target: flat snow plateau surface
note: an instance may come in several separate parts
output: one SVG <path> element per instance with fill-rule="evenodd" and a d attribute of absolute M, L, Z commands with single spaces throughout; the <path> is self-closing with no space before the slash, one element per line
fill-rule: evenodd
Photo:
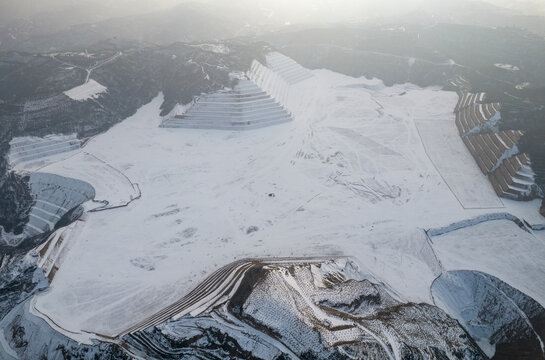
<path fill-rule="evenodd" d="M 139 110 L 135 115 L 89 142 L 84 150 L 124 173 L 132 182 L 140 185 L 143 197 L 123 208 L 86 214 L 84 225 L 70 241 L 74 242 L 49 290 L 37 297 L 35 307 L 64 329 L 78 333 L 82 331 L 114 336 L 180 298 L 216 269 L 238 259 L 250 257 L 348 255 L 354 257 L 362 268 L 391 286 L 406 301 L 431 302 L 429 286 L 442 270 L 422 229 L 441 226 L 489 212 L 482 209 L 464 209 L 426 154 L 414 121 L 441 122 L 454 121 L 453 109 L 457 101 L 457 94 L 432 88 L 424 89 L 408 84 L 385 88 L 378 80 L 355 79 L 320 69 L 314 77 L 292 86 L 285 106 L 294 116 L 293 122 L 273 127 L 243 132 L 159 128 L 161 96 Z M 454 192 L 472 207 L 493 207 L 500 203 L 489 196 L 490 188 L 475 198 L 460 185 Z M 475 164 L 451 159 L 459 155 L 445 151 L 443 160 L 454 164 L 460 175 L 474 172 Z M 530 262 L 513 249 L 499 248 L 510 261 Z M 67 174 L 71 165 L 79 175 L 80 160 L 75 157 L 62 162 L 62 172 Z M 530 295 L 544 294 L 545 284 L 536 285 Z M 483 189 L 488 182 L 478 177 L 476 186 Z M 520 216 L 537 208 L 521 208 Z M 534 268 L 544 268 L 543 261 L 536 261 Z M 462 143 L 459 137 L 450 136 L 450 140 Z M 508 227 L 509 232 L 521 229 Z"/>
<path fill-rule="evenodd" d="M 502 208 L 504 205 L 491 186 L 487 177 L 481 172 L 466 146 L 460 139 L 454 121 L 448 117 L 439 117 L 434 119 L 418 120 L 416 124 L 429 157 L 464 208 Z"/>
<path fill-rule="evenodd" d="M 99 95 L 107 91 L 107 88 L 94 80 L 90 79 L 90 80 L 82 85 L 73 88 L 64 92 L 64 94 L 74 100 L 81 101 L 98 98 Z"/>

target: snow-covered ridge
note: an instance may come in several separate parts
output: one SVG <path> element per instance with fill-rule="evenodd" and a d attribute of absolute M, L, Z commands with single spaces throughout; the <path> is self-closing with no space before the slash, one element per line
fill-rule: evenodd
<path fill-rule="evenodd" d="M 97 99 L 99 96 L 107 91 L 107 87 L 104 86 L 92 79 L 83 84 L 79 86 L 73 88 L 64 92 L 65 95 L 74 100 L 79 101 L 85 101 L 91 99 Z"/>

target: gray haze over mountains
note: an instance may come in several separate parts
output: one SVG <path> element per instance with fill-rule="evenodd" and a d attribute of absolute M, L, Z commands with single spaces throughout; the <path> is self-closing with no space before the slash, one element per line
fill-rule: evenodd
<path fill-rule="evenodd" d="M 327 0 L 164 0 L 157 1 L 135 0 L 47 0 L 38 2 L 29 0 L 3 0 L 0 4 L 0 51 L 54 52 L 77 48 L 87 48 L 96 43 L 109 39 L 137 41 L 146 44 L 164 45 L 179 41 L 184 42 L 216 39 L 220 40 L 242 36 L 254 36 L 301 27 L 320 27 L 338 24 L 346 26 L 406 24 L 434 25 L 438 23 L 448 23 L 489 27 L 500 27 L 509 26 L 523 28 L 545 36 L 545 6 L 542 0 Z"/>
<path fill-rule="evenodd" d="M 65 23 L 80 23 L 98 21 L 119 17 L 155 12 L 173 7 L 185 2 L 196 2 L 209 5 L 224 7 L 231 7 L 235 9 L 241 5 L 258 9 L 271 17 L 282 17 L 291 22 L 301 21 L 328 22 L 333 21 L 362 20 L 380 16 L 386 16 L 397 15 L 427 6 L 431 3 L 440 4 L 448 3 L 448 1 L 438 0 L 298 0 L 257 0 L 253 1 L 243 0 L 158 0 L 154 1 L 140 0 L 44 0 L 40 1 L 28 0 L 1 0 L 0 5 L 0 22 L 4 25 L 12 21 L 21 19 L 28 20 L 40 16 L 48 17 L 55 13 L 66 16 Z M 545 3 L 540 0 L 483 0 L 488 3 L 516 10 L 526 14 L 545 14 Z"/>

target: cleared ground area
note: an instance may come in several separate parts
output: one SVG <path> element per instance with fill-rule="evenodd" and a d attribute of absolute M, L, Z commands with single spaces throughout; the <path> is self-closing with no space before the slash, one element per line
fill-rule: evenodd
<path fill-rule="evenodd" d="M 388 285 L 402 300 L 431 303 L 429 287 L 442 270 L 422 229 L 440 226 L 483 214 L 487 210 L 463 208 L 427 156 L 415 124 L 415 119 L 428 119 L 450 113 L 456 104 L 456 95 L 433 88 L 423 89 L 410 84 L 386 87 L 379 80 L 355 79 L 327 71 L 312 71 L 313 76 L 292 86 L 283 106 L 293 115 L 293 121 L 271 127 L 244 132 L 194 129 L 169 129 L 159 127 L 161 96 L 139 110 L 135 115 L 90 141 L 84 150 L 122 172 L 141 188 L 142 198 L 126 207 L 104 212 L 87 213 L 84 224 L 71 240 L 71 250 L 55 275 L 50 290 L 36 297 L 35 308 L 49 321 L 64 330 L 68 336 L 82 338 L 94 333 L 110 336 L 122 334 L 180 300 L 216 270 L 237 260 L 249 258 L 282 257 L 353 256 L 363 269 Z M 510 248 L 504 255 L 516 259 L 519 255 Z"/>
<path fill-rule="evenodd" d="M 479 169 L 473 158 L 458 134 L 453 119 L 453 114 L 442 119 L 426 120 L 418 120 L 416 123 L 427 153 L 441 175 L 464 208 L 502 208 L 503 204 L 487 178 Z"/>

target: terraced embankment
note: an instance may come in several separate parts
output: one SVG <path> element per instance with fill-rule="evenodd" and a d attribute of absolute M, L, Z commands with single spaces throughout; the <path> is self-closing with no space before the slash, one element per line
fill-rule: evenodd
<path fill-rule="evenodd" d="M 165 121 L 161 126 L 167 128 L 190 128 L 232 130 L 242 130 L 259 128 L 291 121 L 291 116 L 282 106 L 252 81 L 245 79 L 240 79 L 235 87 L 231 90 L 221 91 L 196 98 L 192 106 L 185 114 L 176 116 Z"/>
<path fill-rule="evenodd" d="M 246 130 L 275 125 L 293 120 L 291 115 L 284 107 L 289 97 L 291 86 L 313 77 L 312 73 L 301 66 L 291 59 L 278 53 L 274 52 L 267 55 L 267 67 L 257 61 L 253 62 L 250 70 L 244 75 L 237 74 L 238 80 L 233 89 L 220 91 L 195 98 L 192 105 L 184 114 L 180 114 L 166 120 L 161 126 L 167 128 L 191 128 L 229 130 Z"/>
<path fill-rule="evenodd" d="M 505 198 L 524 201 L 536 198 L 539 194 L 535 181 L 535 174 L 532 169 L 531 161 L 528 154 L 520 153 L 517 145 L 523 133 L 519 131 L 497 131 L 497 124 L 501 117 L 501 103 L 487 102 L 487 97 L 485 93 L 472 93 L 466 88 L 458 91 L 459 100 L 454 110 L 456 117 L 455 121 L 461 138 L 475 160 L 483 174 L 488 177 L 497 195 Z M 462 81 L 453 81 L 452 84 L 462 87 L 467 87 Z"/>
<path fill-rule="evenodd" d="M 309 264 L 322 262 L 327 258 L 299 259 L 281 258 L 273 259 L 245 259 L 233 262 L 217 270 L 208 277 L 185 296 L 178 301 L 166 307 L 159 312 L 127 329 L 117 336 L 120 336 L 144 330 L 150 327 L 164 322 L 171 318 L 178 319 L 190 313 L 193 317 L 211 308 L 222 298 L 231 294 L 237 290 L 238 285 L 246 273 L 253 268 L 273 264 Z"/>
<path fill-rule="evenodd" d="M 14 138 L 10 143 L 9 161 L 12 168 L 27 162 L 33 161 L 54 155 L 79 149 L 81 146 L 81 142 L 77 138 L 76 134 L 70 135 L 50 135 L 43 138 L 35 137 Z"/>
<path fill-rule="evenodd" d="M 85 182 L 52 174 L 42 173 L 31 173 L 29 181 L 32 196 L 35 198 L 35 204 L 31 209 L 28 222 L 21 235 L 6 234 L 5 240 L 9 245 L 16 246 L 22 241 L 33 236 L 52 231 L 60 220 L 66 215 L 76 209 L 82 204 L 94 198 L 95 194 L 94 188 L 89 184 Z"/>

